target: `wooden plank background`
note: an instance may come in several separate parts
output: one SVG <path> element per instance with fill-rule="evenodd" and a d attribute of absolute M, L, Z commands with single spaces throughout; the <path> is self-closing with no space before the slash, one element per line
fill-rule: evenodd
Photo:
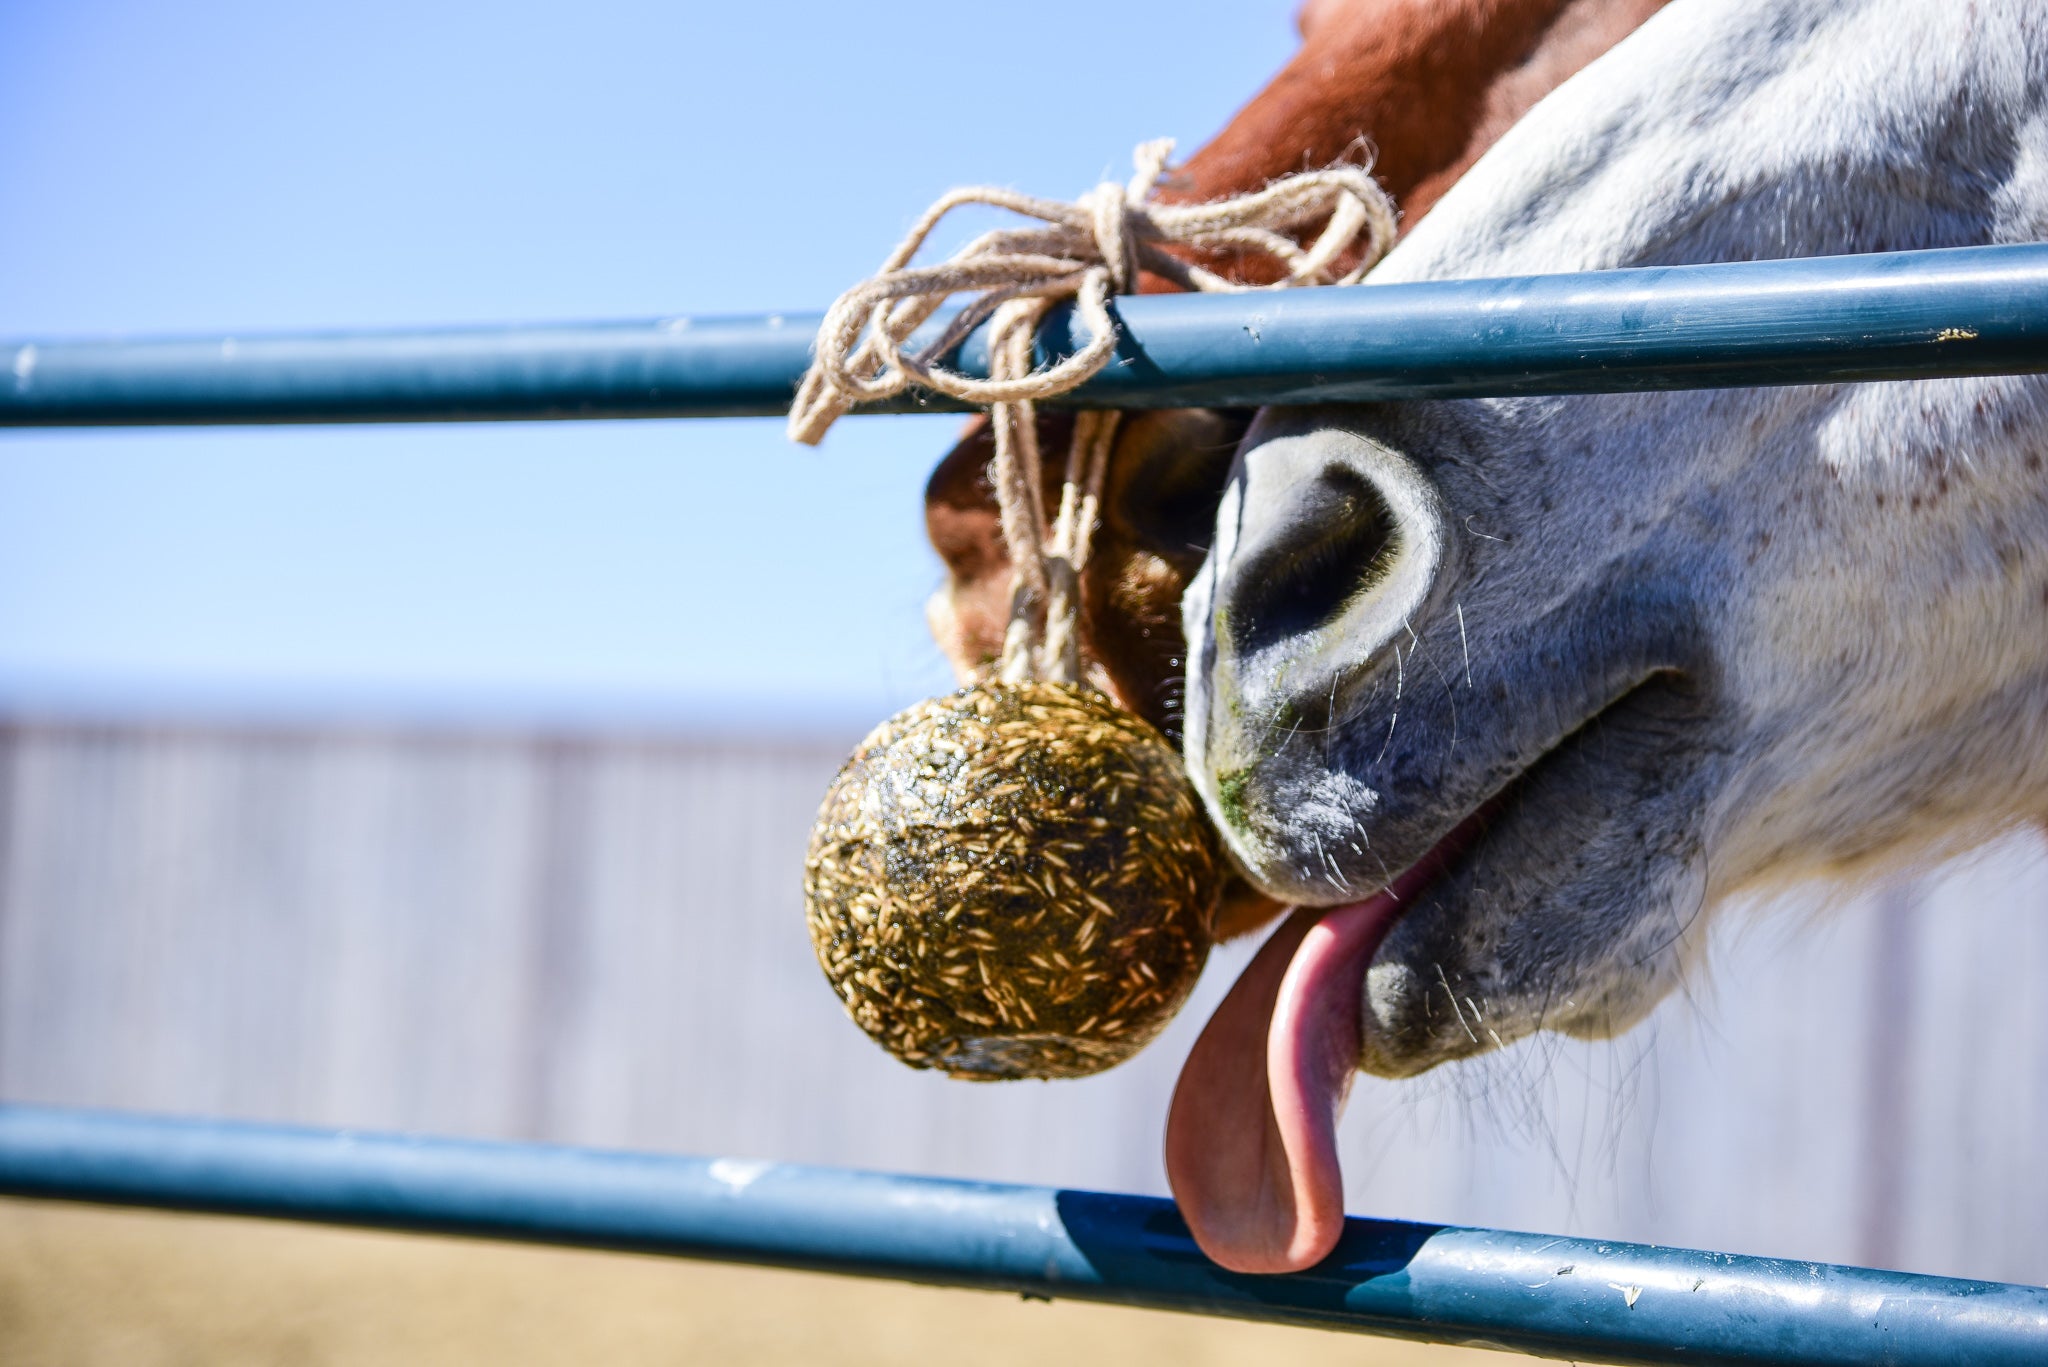
<path fill-rule="evenodd" d="M 851 738 L 511 734 L 16 722 L 0 726 L 0 1098 L 726 1154 L 1160 1192 L 1159 1132 L 1178 1060 L 1249 949 L 1219 951 L 1197 999 L 1168 1035 L 1131 1066 L 1087 1082 L 967 1086 L 900 1068 L 843 1021 L 811 958 L 800 915 L 800 858 L 815 803 Z M 1963 862 L 1857 899 L 1735 909 L 1721 919 L 1710 974 L 1627 1039 L 1606 1045 L 1544 1040 L 1407 1084 L 1360 1081 L 1344 1128 L 1351 1210 L 1847 1261 L 2041 1283 L 2048 1272 L 2048 854 L 2026 833 Z"/>

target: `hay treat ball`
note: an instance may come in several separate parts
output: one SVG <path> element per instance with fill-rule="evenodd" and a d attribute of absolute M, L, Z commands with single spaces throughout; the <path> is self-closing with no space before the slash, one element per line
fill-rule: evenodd
<path fill-rule="evenodd" d="M 1207 956 L 1221 874 L 1216 842 L 1173 748 L 1156 730 L 1092 690 L 1069 684 L 1034 682 L 1015 685 L 983 684 L 916 705 L 885 722 L 862 742 L 829 788 L 812 835 L 806 867 L 807 920 L 820 963 L 855 1023 L 909 1065 L 976 1079 L 1074 1077 L 1101 1071 L 1129 1057 L 1158 1033 L 1183 1004 Z"/>

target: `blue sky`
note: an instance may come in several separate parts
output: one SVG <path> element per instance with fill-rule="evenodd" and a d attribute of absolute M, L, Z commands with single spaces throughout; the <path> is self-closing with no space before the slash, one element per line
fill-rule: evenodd
<path fill-rule="evenodd" d="M 1184 6 L 1047 1 L 1018 12 L 960 4 L 462 3 L 0 1 L 0 338 L 645 316 L 816 308 L 873 267 L 918 210 L 951 184 L 986 180 L 1064 196 L 1125 169 L 1133 143 L 1164 134 L 1197 146 L 1283 61 L 1295 42 L 1286 0 L 1209 7 L 1193 25 Z M 788 446 L 775 422 L 631 423 L 0 434 L 0 705 L 95 710 L 862 722 L 949 684 L 921 617 L 939 571 L 921 536 L 920 489 L 955 420 L 895 417 L 842 423 L 819 452 Z"/>

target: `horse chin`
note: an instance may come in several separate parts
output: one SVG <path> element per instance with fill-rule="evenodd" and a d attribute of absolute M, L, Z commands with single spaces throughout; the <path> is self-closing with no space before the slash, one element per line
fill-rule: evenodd
<path fill-rule="evenodd" d="M 1700 944 L 1705 900 L 1703 813 L 1711 808 L 1718 748 L 1708 743 L 1694 702 L 1683 686 L 1658 679 L 1620 699 L 1494 795 L 1449 809 L 1450 832 L 1391 881 L 1379 868 L 1361 869 L 1356 855 L 1329 861 L 1329 878 L 1363 887 L 1402 886 L 1405 904 L 1381 939 L 1358 984 L 1359 1069 L 1396 1079 L 1502 1048 L 1544 1029 L 1589 1039 L 1616 1036 L 1642 1019 L 1679 983 Z M 1254 880 L 1301 892 L 1301 866 L 1329 847 L 1312 836 L 1319 817 L 1292 823 L 1284 809 L 1257 823 L 1267 829 L 1309 830 L 1311 852 L 1267 850 L 1273 867 L 1248 869 Z M 1282 786 L 1298 791 L 1328 789 L 1326 777 L 1298 774 Z"/>
<path fill-rule="evenodd" d="M 1475 850 L 1472 861 L 1433 886 L 1396 922 L 1366 971 L 1360 994 L 1360 1070 L 1387 1078 L 1411 1077 L 1449 1063 L 1505 1048 L 1544 1029 L 1589 1040 L 1618 1036 L 1646 1017 L 1681 979 L 1693 945 L 1686 925 L 1698 911 L 1701 882 L 1692 866 L 1678 859 L 1630 867 L 1631 888 L 1617 880 L 1576 877 L 1576 857 L 1505 861 Z M 1525 889 L 1520 897 L 1500 897 L 1488 889 L 1505 886 Z"/>

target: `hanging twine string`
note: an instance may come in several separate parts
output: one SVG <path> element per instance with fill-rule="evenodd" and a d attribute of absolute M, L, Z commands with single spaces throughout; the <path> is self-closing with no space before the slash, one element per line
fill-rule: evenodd
<path fill-rule="evenodd" d="M 1079 575 L 1087 562 L 1109 455 L 1121 415 L 1113 410 L 1077 413 L 1058 510 L 1047 516 L 1034 402 L 1073 391 L 1109 364 L 1117 342 L 1109 298 L 1133 291 L 1145 270 L 1189 291 L 1226 292 L 1357 282 L 1386 253 L 1397 231 L 1393 204 L 1364 167 L 1337 166 L 1282 178 L 1255 192 L 1202 204 L 1164 204 L 1151 198 L 1174 144 L 1160 139 L 1137 147 L 1129 184 L 1104 183 L 1071 204 L 983 186 L 953 190 L 926 211 L 873 277 L 843 294 L 828 311 L 788 420 L 791 439 L 813 445 L 851 408 L 920 388 L 989 408 L 995 445 L 994 478 L 1002 530 L 1017 579 L 999 675 L 1003 682 L 1079 680 Z M 975 204 L 1009 210 L 1036 223 L 986 232 L 937 265 L 910 264 L 939 223 L 954 209 Z M 1085 346 L 1040 368 L 1033 351 L 1039 328 L 1050 308 L 1070 298 L 1089 336 Z M 1244 285 L 1175 254 L 1174 248 L 1193 256 L 1258 254 L 1277 264 L 1283 274 L 1273 285 Z M 989 326 L 987 379 L 947 368 L 940 363 L 985 321 Z M 956 294 L 974 296 L 931 341 L 909 352 L 909 338 Z"/>

